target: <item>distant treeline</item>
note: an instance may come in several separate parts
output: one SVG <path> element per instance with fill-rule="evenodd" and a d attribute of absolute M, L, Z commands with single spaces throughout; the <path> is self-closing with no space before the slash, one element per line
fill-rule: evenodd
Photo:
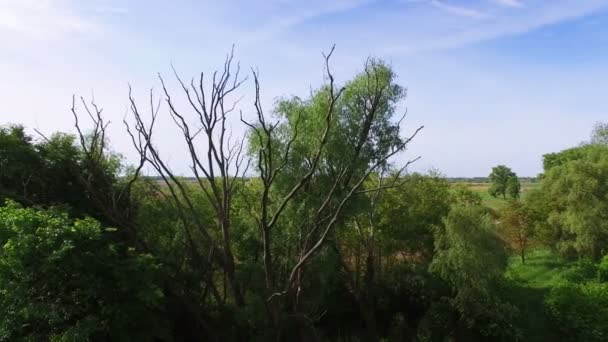
<path fill-rule="evenodd" d="M 491 183 L 491 180 L 487 177 L 446 177 L 447 183 Z M 534 183 L 538 182 L 538 177 L 518 177 L 519 181 L 523 183 Z M 186 181 L 191 181 L 195 182 L 197 179 L 194 177 L 182 177 L 180 178 Z M 158 176 L 152 176 L 148 178 L 151 179 L 162 181 L 162 177 Z"/>
<path fill-rule="evenodd" d="M 489 178 L 487 177 L 448 177 L 446 178 L 449 183 L 463 183 L 461 182 L 470 183 L 489 183 L 491 182 Z M 519 181 L 523 183 L 534 183 L 538 182 L 538 178 L 536 177 L 518 177 Z"/>

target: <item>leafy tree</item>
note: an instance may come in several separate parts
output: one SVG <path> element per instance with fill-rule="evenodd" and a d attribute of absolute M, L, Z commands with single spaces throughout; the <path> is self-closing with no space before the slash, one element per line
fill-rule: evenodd
<path fill-rule="evenodd" d="M 557 167 L 572 161 L 584 158 L 588 154 L 589 150 L 597 148 L 589 144 L 577 147 L 571 148 L 558 152 L 554 153 L 550 153 L 543 155 L 543 169 L 545 173 L 549 172 L 552 168 Z"/>
<path fill-rule="evenodd" d="M 586 145 L 578 148 L 566 150 L 551 157 L 561 162 L 552 165 L 546 170 L 540 186 L 546 206 L 546 223 L 543 227 L 545 231 L 543 235 L 549 238 L 550 244 L 563 254 L 571 254 L 586 255 L 596 259 L 602 256 L 608 246 L 608 203 L 605 199 L 608 195 L 608 148 L 604 145 Z"/>
<path fill-rule="evenodd" d="M 591 141 L 589 141 L 593 144 L 602 144 L 607 145 L 608 143 L 608 123 L 604 122 L 600 122 L 596 123 L 593 129 L 591 136 Z"/>
<path fill-rule="evenodd" d="M 20 126 L 0 127 L 0 196 L 12 199 L 29 206 L 36 205 L 45 207 L 61 205 L 72 215 L 82 217 L 89 215 L 107 223 L 118 225 L 114 217 L 119 215 L 107 212 L 103 202 L 112 202 L 107 197 L 121 186 L 121 159 L 119 155 L 105 151 L 93 160 L 88 155 L 83 148 L 77 145 L 75 136 L 62 133 L 58 133 L 36 140 L 26 134 L 24 128 Z M 129 205 L 123 198 L 113 205 L 123 211 L 128 211 Z M 83 136 L 83 140 L 90 140 L 89 136 Z"/>
<path fill-rule="evenodd" d="M 514 198 L 519 197 L 519 192 L 520 188 L 519 181 L 515 173 L 509 168 L 503 165 L 499 165 L 492 168 L 492 172 L 490 173 L 489 178 L 492 184 L 488 191 L 493 197 L 503 196 L 504 199 L 508 195 Z"/>
<path fill-rule="evenodd" d="M 433 252 L 433 235 L 434 229 L 448 213 L 451 202 L 448 183 L 441 175 L 432 172 L 426 175 L 414 174 L 405 176 L 399 181 L 400 185 L 383 191 L 371 191 L 366 193 L 371 202 L 345 222 L 345 226 L 335 235 L 340 243 L 336 246 L 340 259 L 341 270 L 345 273 L 346 286 L 355 298 L 368 328 L 368 336 L 375 336 L 377 328 L 382 323 L 377 321 L 376 313 L 383 307 L 395 314 L 405 312 L 410 319 L 409 324 L 415 326 L 423 315 L 415 309 L 409 307 L 413 300 L 402 292 L 390 290 L 380 291 L 382 287 L 403 289 L 412 284 L 413 278 L 426 277 L 425 269 L 430 262 Z M 369 181 L 365 186 L 369 189 L 377 189 L 377 179 Z M 398 275 L 398 271 L 405 274 Z"/>
<path fill-rule="evenodd" d="M 361 195 L 375 191 L 364 186 L 368 180 L 378 177 L 385 182 L 379 190 L 393 186 L 404 169 L 391 169 L 389 162 L 390 158 L 403 150 L 416 133 L 407 138 L 400 137 L 400 119 L 394 118 L 398 104 L 405 96 L 405 90 L 396 83 L 396 76 L 390 66 L 380 60 L 368 60 L 363 71 L 337 91 L 330 76 L 331 83 L 313 92 L 310 98 L 305 100 L 294 98 L 280 101 L 276 108 L 280 123 L 274 128 L 269 128 L 262 120 L 257 126 L 251 125 L 252 144 L 257 152 L 257 161 L 263 184 L 261 216 L 259 220 L 268 259 L 264 267 L 275 285 L 269 286 L 271 291 L 287 287 L 288 296 L 297 295 L 293 300 L 296 311 L 305 298 L 305 291 L 297 289 L 304 278 L 307 265 L 313 261 L 312 257 L 323 250 L 339 229 L 344 228 L 346 218 L 354 216 L 369 204 L 369 199 Z M 273 245 L 284 243 L 271 238 L 273 234 L 280 234 L 274 226 L 281 227 L 294 239 L 296 251 L 286 279 L 272 269 Z M 392 173 L 386 180 L 381 175 Z M 370 328 L 369 336 L 374 335 Z"/>
<path fill-rule="evenodd" d="M 158 264 L 151 256 L 139 254 L 123 245 L 111 242 L 113 229 L 103 227 L 96 221 L 90 218 L 72 221 L 63 213 L 54 210 L 46 211 L 24 208 L 10 201 L 6 207 L 0 207 L 0 298 L 0 341 L 29 340 L 73 341 L 78 340 L 150 341 L 166 337 L 166 326 L 161 307 L 163 296 L 159 286 Z"/>
<path fill-rule="evenodd" d="M 518 199 L 520 196 L 521 185 L 519 179 L 515 176 L 513 176 L 508 179 L 506 189 L 506 194 L 510 196 L 513 199 Z"/>
<path fill-rule="evenodd" d="M 510 322 L 515 309 L 500 299 L 497 291 L 507 264 L 507 255 L 505 247 L 496 234 L 492 220 L 482 207 L 456 205 L 444 220 L 444 225 L 436 230 L 435 255 L 429 269 L 446 282 L 452 288 L 452 295 L 437 303 L 438 317 L 444 317 L 443 324 L 454 338 L 461 339 L 469 332 L 473 331 L 487 337 L 514 334 Z M 449 315 L 450 310 L 454 310 L 454 316 Z"/>
<path fill-rule="evenodd" d="M 44 164 L 36 150 L 31 137 L 28 136 L 22 126 L 10 126 L 8 127 L 0 127 L 0 199 L 10 196 L 22 202 L 31 203 L 45 197 L 42 190 L 46 183 L 40 176 Z"/>
<path fill-rule="evenodd" d="M 499 226 L 501 234 L 510 243 L 512 247 L 519 252 L 522 263 L 525 263 L 526 252 L 529 246 L 531 235 L 532 237 L 533 232 L 527 208 L 522 202 L 513 200 L 501 209 L 499 217 Z"/>

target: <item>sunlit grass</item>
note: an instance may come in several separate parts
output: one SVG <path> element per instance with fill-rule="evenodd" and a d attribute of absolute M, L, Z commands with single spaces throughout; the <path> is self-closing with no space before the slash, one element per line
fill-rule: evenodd
<path fill-rule="evenodd" d="M 526 263 L 523 264 L 519 256 L 515 255 L 510 258 L 507 273 L 508 276 L 517 282 L 532 288 L 543 289 L 554 287 L 566 281 L 566 274 L 573 264 L 567 261 L 550 251 L 545 249 L 541 250 L 535 250 L 526 254 Z"/>

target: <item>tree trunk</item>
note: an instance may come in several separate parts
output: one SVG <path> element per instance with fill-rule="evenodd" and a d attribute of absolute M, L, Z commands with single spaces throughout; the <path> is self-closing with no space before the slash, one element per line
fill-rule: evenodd
<path fill-rule="evenodd" d="M 270 292 L 274 291 L 274 273 L 273 269 L 272 256 L 270 248 L 271 240 L 271 234 L 270 229 L 264 227 L 262 231 L 263 235 L 263 257 L 265 277 L 266 289 Z"/>
<path fill-rule="evenodd" d="M 234 258 L 231 249 L 231 245 L 229 231 L 229 221 L 225 218 L 222 223 L 221 229 L 223 234 L 224 264 L 224 269 L 226 273 L 232 294 L 236 305 L 240 307 L 244 306 L 244 300 L 237 278 L 236 280 Z"/>
<path fill-rule="evenodd" d="M 379 341 L 375 311 L 375 298 L 373 290 L 375 275 L 375 266 L 374 247 L 370 247 L 366 260 L 366 272 L 364 278 L 363 289 L 358 297 L 359 307 L 364 320 L 366 331 L 366 341 L 373 342 Z"/>
<path fill-rule="evenodd" d="M 360 312 L 365 324 L 366 338 L 365 340 L 369 342 L 375 342 L 379 341 L 379 337 L 377 331 L 377 324 L 374 306 L 365 298 L 358 298 Z"/>

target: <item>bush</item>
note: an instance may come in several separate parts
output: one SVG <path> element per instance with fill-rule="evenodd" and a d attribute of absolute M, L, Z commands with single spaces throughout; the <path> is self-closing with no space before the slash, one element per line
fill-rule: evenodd
<path fill-rule="evenodd" d="M 548 310 L 557 323 L 561 330 L 564 340 L 573 341 L 606 341 L 608 338 L 608 283 L 601 283 L 592 282 L 584 284 L 578 284 L 570 283 L 557 287 L 553 288 L 546 298 L 546 302 Z"/>
<path fill-rule="evenodd" d="M 601 260 L 597 267 L 598 277 L 598 281 L 603 282 L 607 282 L 608 280 L 608 254 L 601 259 Z"/>
<path fill-rule="evenodd" d="M 581 283 L 594 280 L 597 278 L 598 272 L 598 267 L 596 263 L 594 263 L 592 259 L 586 258 L 580 258 L 571 268 L 566 271 L 564 275 L 566 279 L 572 282 L 577 283 Z"/>
<path fill-rule="evenodd" d="M 163 324 L 159 310 L 163 296 L 158 286 L 157 275 L 158 266 L 152 257 L 138 254 L 126 246 L 110 242 L 113 229 L 103 229 L 97 221 L 90 219 L 71 221 L 65 213 L 23 208 L 11 201 L 6 207 L 0 207 L 0 315 L 0 341 L 30 340 L 73 341 L 100 340 L 123 341 L 149 341 L 163 335 Z"/>

